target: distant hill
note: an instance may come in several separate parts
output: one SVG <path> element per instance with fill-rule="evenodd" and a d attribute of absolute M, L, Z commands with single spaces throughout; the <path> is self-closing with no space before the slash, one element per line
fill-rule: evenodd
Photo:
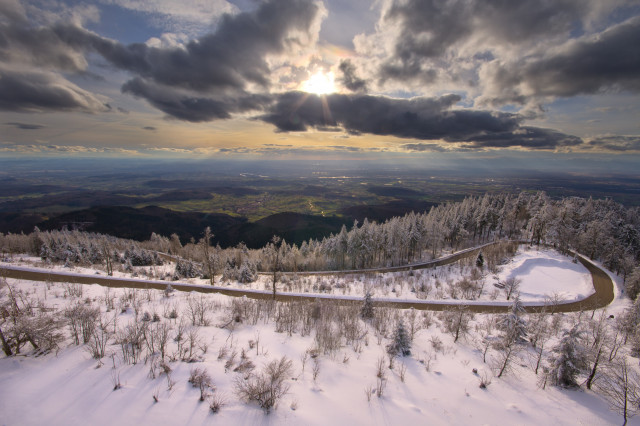
<path fill-rule="evenodd" d="M 353 218 L 337 217 L 333 216 L 327 217 L 289 212 L 285 212 L 272 215 L 251 223 L 250 222 L 227 229 L 226 234 L 230 241 L 243 241 L 249 248 L 258 248 L 263 246 L 270 240 L 273 235 L 279 235 L 289 243 L 299 244 L 310 239 L 320 239 L 333 233 L 339 232 L 343 224 L 349 225 L 353 223 Z"/>
<path fill-rule="evenodd" d="M 234 246 L 243 241 L 249 248 L 258 248 L 263 246 L 275 235 L 281 235 L 287 242 L 299 244 L 311 238 L 319 239 L 339 231 L 343 224 L 351 224 L 354 219 L 346 218 L 317 216 L 288 212 L 275 214 L 251 223 L 246 218 L 214 213 L 190 212 L 179 212 L 154 206 L 135 208 L 124 206 L 102 206 L 61 214 L 46 220 L 43 216 L 39 215 L 5 213 L 0 215 L 0 232 L 31 232 L 36 225 L 42 230 L 78 229 L 89 232 L 96 232 L 140 241 L 149 239 L 152 232 L 166 236 L 176 233 L 183 243 L 200 238 L 205 227 L 210 226 L 215 236 L 214 241 L 224 247 Z"/>
<path fill-rule="evenodd" d="M 137 240 L 148 240 L 152 232 L 162 235 L 169 236 L 174 233 L 178 234 L 182 242 L 187 242 L 192 238 L 196 239 L 200 238 L 205 227 L 210 226 L 215 235 L 232 226 L 246 222 L 246 218 L 238 218 L 223 214 L 215 214 L 196 212 L 178 212 L 154 206 L 150 206 L 138 209 L 124 206 L 107 206 L 105 207 L 96 207 L 62 214 L 43 222 L 38 225 L 42 230 L 50 230 L 61 229 L 65 226 L 70 229 L 78 228 L 88 232 L 97 232 Z"/>
<path fill-rule="evenodd" d="M 384 204 L 370 205 L 359 205 L 347 207 L 340 210 L 341 213 L 354 218 L 361 222 L 366 218 L 370 221 L 374 221 L 381 223 L 393 217 L 402 216 L 412 211 L 417 212 L 428 212 L 432 207 L 438 205 L 436 203 L 425 201 L 406 199 L 388 202 Z"/>
<path fill-rule="evenodd" d="M 366 216 L 371 221 L 383 222 L 391 217 L 404 215 L 412 210 L 418 212 L 427 211 L 435 204 L 417 200 L 399 200 L 379 205 L 359 205 L 346 208 L 341 211 L 343 216 L 320 216 L 289 212 L 277 213 L 250 223 L 247 218 L 218 213 L 190 212 L 181 212 L 155 206 L 136 208 L 128 206 L 98 206 L 50 216 L 28 213 L 0 213 L 0 233 L 30 233 L 36 225 L 42 230 L 79 229 L 83 231 L 101 233 L 141 241 L 149 239 L 152 232 L 166 236 L 176 233 L 183 243 L 200 238 L 205 227 L 210 226 L 215 236 L 214 241 L 224 247 L 235 246 L 241 241 L 251 248 L 263 247 L 275 235 L 281 236 L 289 243 L 299 244 L 310 239 L 320 239 L 333 233 L 338 233 L 344 224 L 350 229 L 355 219 L 361 223 Z M 201 190 L 191 190 L 188 197 L 193 198 Z M 176 198 L 179 194 L 170 193 L 169 197 Z"/>

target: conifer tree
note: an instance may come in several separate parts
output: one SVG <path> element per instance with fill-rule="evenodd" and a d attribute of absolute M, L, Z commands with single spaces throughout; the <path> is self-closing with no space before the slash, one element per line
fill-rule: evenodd
<path fill-rule="evenodd" d="M 367 291 L 364 298 L 364 302 L 362 307 L 361 310 L 361 317 L 364 319 L 369 319 L 373 318 L 374 314 L 374 309 L 372 300 L 371 295 L 369 291 Z"/>
<path fill-rule="evenodd" d="M 410 337 L 405 328 L 404 324 L 402 320 L 399 320 L 394 333 L 392 342 L 387 346 L 387 352 L 392 356 L 407 356 L 411 354 L 411 341 Z"/>

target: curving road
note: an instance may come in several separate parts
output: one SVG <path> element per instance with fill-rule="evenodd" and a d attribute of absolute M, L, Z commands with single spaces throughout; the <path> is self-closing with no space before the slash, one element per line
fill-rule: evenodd
<path fill-rule="evenodd" d="M 234 297 L 245 297 L 253 299 L 272 299 L 272 294 L 268 291 L 235 289 L 217 286 L 196 285 L 177 282 L 157 281 L 145 281 L 96 275 L 89 275 L 50 271 L 45 269 L 26 268 L 8 265 L 0 265 L 0 277 L 37 281 L 65 282 L 83 284 L 96 284 L 114 288 L 165 289 L 169 283 L 175 290 L 188 292 L 195 291 L 205 293 L 219 293 Z M 538 303 L 523 303 L 529 313 L 534 313 L 544 310 L 555 312 L 572 312 L 602 308 L 614 301 L 614 284 L 608 274 L 601 268 L 582 255 L 576 254 L 576 258 L 591 272 L 594 289 L 594 293 L 582 300 L 566 302 L 561 301 L 548 306 Z M 374 305 L 402 309 L 441 311 L 453 306 L 466 305 L 473 313 L 505 313 L 511 308 L 509 302 L 501 304 L 473 301 L 429 301 L 388 299 L 374 298 Z M 411 269 L 423 269 L 450 264 L 463 258 L 476 255 L 479 250 L 493 243 L 464 250 L 442 258 L 427 262 L 397 267 L 349 271 L 328 271 L 299 273 L 299 275 L 323 275 L 405 271 Z M 362 297 L 342 297 L 334 295 L 316 295 L 285 293 L 278 293 L 276 297 L 277 301 L 307 300 L 312 302 L 317 299 L 333 301 L 337 303 L 362 303 Z"/>

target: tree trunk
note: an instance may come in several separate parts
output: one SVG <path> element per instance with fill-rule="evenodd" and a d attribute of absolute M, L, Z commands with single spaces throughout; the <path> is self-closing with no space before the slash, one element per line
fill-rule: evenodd
<path fill-rule="evenodd" d="M 7 357 L 13 355 L 11 348 L 5 339 L 5 338 L 0 327 L 0 339 L 2 343 L 3 350 Z"/>
<path fill-rule="evenodd" d="M 597 368 L 599 363 L 599 359 L 602 351 L 602 347 L 600 347 L 597 353 L 595 361 L 593 367 L 586 383 L 586 385 L 587 389 L 591 389 L 592 383 L 594 378 L 596 374 Z"/>

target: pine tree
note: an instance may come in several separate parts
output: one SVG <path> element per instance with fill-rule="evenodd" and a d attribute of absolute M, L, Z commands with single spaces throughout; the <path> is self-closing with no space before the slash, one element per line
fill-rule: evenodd
<path fill-rule="evenodd" d="M 579 328 L 579 323 L 570 330 L 565 332 L 560 342 L 553 350 L 554 354 L 552 361 L 551 376 L 555 385 L 566 387 L 577 387 L 578 385 L 576 378 L 579 373 L 588 366 L 588 353 L 580 341 L 583 333 Z"/>
<path fill-rule="evenodd" d="M 403 321 L 399 321 L 394 332 L 393 340 L 387 347 L 387 352 L 392 356 L 407 356 L 411 354 L 411 341 L 410 337 L 405 328 Z"/>
<path fill-rule="evenodd" d="M 374 309 L 372 300 L 371 295 L 369 291 L 367 291 L 364 298 L 364 302 L 362 307 L 361 310 L 361 317 L 364 319 L 369 319 L 373 318 L 374 314 Z"/>
<path fill-rule="evenodd" d="M 476 267 L 482 269 L 484 265 L 484 258 L 482 253 L 481 250 L 478 254 L 476 261 Z"/>
<path fill-rule="evenodd" d="M 527 338 L 527 324 L 522 315 L 526 312 L 518 294 L 517 294 L 511 305 L 511 312 L 506 315 L 502 320 L 501 327 L 505 332 L 505 339 L 512 340 L 517 343 L 522 342 Z"/>

